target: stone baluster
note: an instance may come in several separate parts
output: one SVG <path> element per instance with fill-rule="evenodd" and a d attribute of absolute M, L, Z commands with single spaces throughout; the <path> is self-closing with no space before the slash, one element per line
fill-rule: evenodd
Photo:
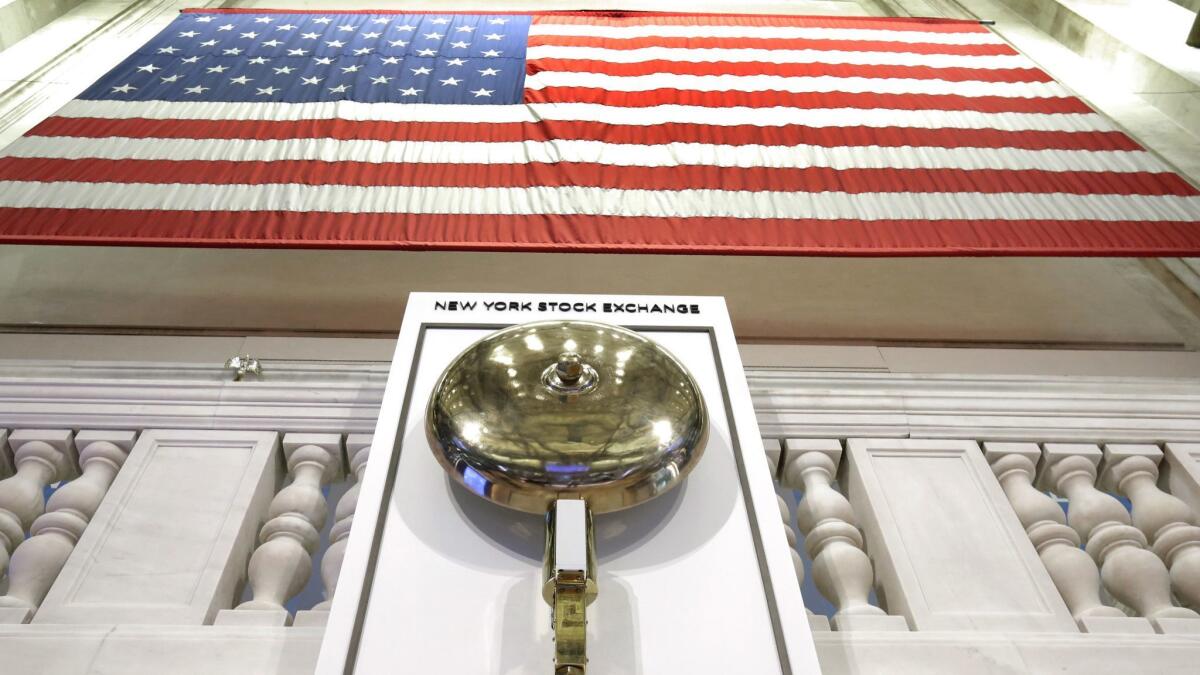
<path fill-rule="evenodd" d="M 1041 450 L 1035 443 L 984 443 L 986 457 L 1004 492 L 1073 617 L 1081 629 L 1088 632 L 1119 632 L 1139 629 L 1131 623 L 1145 623 L 1140 620 L 1131 620 L 1119 609 L 1102 604 L 1100 597 L 1100 574 L 1096 563 L 1080 547 L 1080 535 L 1066 524 L 1066 516 L 1056 501 L 1033 485 Z"/>
<path fill-rule="evenodd" d="M 334 514 L 334 523 L 329 535 L 329 543 L 320 562 L 320 573 L 324 587 L 325 599 L 309 610 L 296 613 L 294 626 L 325 625 L 335 592 L 356 510 L 360 488 L 370 454 L 372 434 L 351 434 L 346 437 L 346 451 L 353 483 L 337 502 Z"/>
<path fill-rule="evenodd" d="M 321 488 L 342 474 L 342 456 L 341 437 L 337 434 L 285 434 L 283 446 L 290 483 L 275 495 L 268 510 L 268 519 L 260 530 L 260 544 L 251 556 L 248 569 L 248 580 L 253 597 L 233 610 L 221 610 L 216 619 L 215 624 L 264 625 L 284 626 L 291 624 L 291 617 L 284 604 L 304 588 L 312 573 L 312 556 L 320 542 L 320 533 L 326 522 L 328 507 Z"/>
<path fill-rule="evenodd" d="M 0 576 L 6 572 L 11 554 L 24 539 L 34 520 L 45 511 L 44 489 L 52 483 L 72 478 L 78 474 L 71 430 L 40 430 L 28 429 L 14 431 L 7 440 L 14 453 L 15 473 L 0 482 Z"/>
<path fill-rule="evenodd" d="M 1173 591 L 1180 602 L 1193 608 L 1200 609 L 1200 532 L 1196 516 L 1187 504 L 1158 487 L 1159 465 L 1163 457 L 1162 449 L 1154 445 L 1115 445 L 1104 446 L 1104 465 L 1101 475 L 1101 486 L 1119 493 L 1129 498 L 1132 504 L 1132 522 L 1147 538 L 1152 549 L 1167 565 Z"/>
<path fill-rule="evenodd" d="M 1130 515 L 1117 499 L 1095 488 L 1098 464 L 1103 454 L 1098 446 L 1086 444 L 1045 444 L 1045 469 L 1042 475 L 1043 486 L 1068 498 L 1068 524 L 1082 537 L 1087 553 L 1099 564 L 1102 583 L 1112 597 L 1148 619 L 1160 633 L 1172 631 L 1171 619 L 1198 618 L 1195 612 L 1172 604 L 1168 570 L 1159 558 L 1146 548 L 1146 536 L 1131 524 Z"/>
<path fill-rule="evenodd" d="M 74 444 L 79 453 L 80 476 L 55 491 L 46 504 L 46 511 L 35 519 L 30 528 L 31 537 L 20 544 L 13 553 L 9 571 L 9 586 L 7 595 L 0 597 L 0 623 L 26 623 L 45 597 L 100 504 L 133 446 L 137 433 L 132 431 L 83 431 L 74 437 Z"/>
<path fill-rule="evenodd" d="M 831 625 L 837 630 L 908 630 L 904 617 L 888 616 L 882 609 L 870 604 L 868 599 L 874 580 L 873 566 L 864 549 L 864 541 L 853 509 L 847 499 L 832 486 L 842 455 L 842 447 L 837 440 L 801 440 L 789 439 L 784 442 L 785 454 L 782 483 L 790 488 L 803 490 L 804 496 L 797 509 L 797 522 L 805 537 L 805 546 L 811 560 L 814 581 L 822 595 L 837 607 Z"/>

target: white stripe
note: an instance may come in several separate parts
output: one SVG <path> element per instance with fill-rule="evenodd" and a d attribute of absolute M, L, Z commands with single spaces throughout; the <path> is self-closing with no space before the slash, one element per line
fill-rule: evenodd
<path fill-rule="evenodd" d="M 9 156 L 29 158 L 136 160 L 262 161 L 313 160 L 326 162 L 511 164 L 573 162 L 623 166 L 666 167 L 686 165 L 793 168 L 826 167 L 836 169 L 991 169 L 1060 171 L 1159 172 L 1170 170 L 1148 152 L 1135 151 L 1032 150 L 1015 148 L 973 148 L 856 146 L 828 147 L 808 145 L 782 146 L 675 143 L 657 145 L 613 144 L 589 140 L 501 142 L 465 142 L 304 139 L 273 140 L 205 139 L 23 137 L 6 148 Z"/>
<path fill-rule="evenodd" d="M 333 185 L 188 185 L 186 190 L 177 185 L 0 182 L 0 206 L 22 208 L 72 208 L 138 210 L 210 210 L 507 215 L 543 214 L 663 217 L 803 218 L 884 220 L 1001 219 L 1200 221 L 1200 197 L 1042 194 L 919 193 L 851 194 L 837 192 L 799 193 L 704 190 L 660 191 L 573 187 L 503 188 L 365 187 Z"/>
<path fill-rule="evenodd" d="M 631 63 L 656 60 L 684 62 L 750 62 L 925 66 L 936 68 L 957 67 L 983 69 L 1031 68 L 1036 66 L 1026 56 L 1018 55 L 967 56 L 961 55 L 858 51 L 738 49 L 698 49 L 655 47 L 621 50 L 587 47 L 544 45 L 530 47 L 527 51 L 527 60 L 548 59 L 586 59 L 622 63 Z"/>
<path fill-rule="evenodd" d="M 638 126 L 648 126 L 666 123 L 688 123 L 721 126 L 728 125 L 838 127 L 858 126 L 883 127 L 999 129 L 1009 131 L 1115 131 L 1115 125 L 1096 113 L 1051 114 L 921 110 L 753 108 L 714 108 L 698 106 L 666 105 L 641 108 L 626 108 L 586 103 L 566 103 L 486 106 L 460 105 L 363 103 L 351 101 L 304 103 L 122 101 L 74 100 L 57 112 L 58 117 L 237 120 L 273 120 L 336 119 L 362 121 L 500 123 L 552 121 L 587 121 Z"/>
<path fill-rule="evenodd" d="M 529 36 L 545 35 L 595 37 L 615 39 L 653 37 L 690 38 L 756 38 L 875 41 L 964 45 L 969 44 L 1003 44 L 1001 40 L 990 32 L 931 32 L 896 30 L 779 26 L 691 25 L 636 25 L 624 26 L 536 23 L 529 27 Z"/>
<path fill-rule="evenodd" d="M 978 96 L 992 96 L 1026 98 L 1068 97 L 1072 94 L 1058 83 L 955 81 L 920 79 L 838 77 L 788 77 L 769 75 L 740 76 L 730 75 L 681 75 L 665 73 L 637 76 L 617 76 L 601 73 L 550 71 L 541 71 L 525 78 L 526 89 L 539 90 L 548 87 L 577 87 L 600 88 L 611 91 L 639 92 L 660 89 L 707 91 L 778 91 L 798 93 L 825 92 Z"/>

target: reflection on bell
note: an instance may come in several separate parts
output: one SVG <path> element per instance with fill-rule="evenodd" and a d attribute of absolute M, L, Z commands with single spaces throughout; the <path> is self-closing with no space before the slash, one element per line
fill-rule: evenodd
<path fill-rule="evenodd" d="M 664 348 L 637 333 L 615 326 L 591 322 L 555 321 L 517 325 L 485 337 L 460 354 L 443 373 L 432 394 L 426 414 L 426 432 L 438 463 L 468 490 L 500 505 L 547 516 L 543 595 L 553 608 L 557 675 L 583 675 L 586 665 L 586 607 L 597 595 L 592 514 L 621 510 L 654 498 L 678 484 L 700 459 L 707 436 L 707 412 L 698 385 L 684 367 Z"/>

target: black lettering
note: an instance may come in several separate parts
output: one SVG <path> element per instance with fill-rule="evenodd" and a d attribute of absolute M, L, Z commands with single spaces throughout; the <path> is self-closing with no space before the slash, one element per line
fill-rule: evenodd
<path fill-rule="evenodd" d="M 445 302 L 441 301 L 435 301 L 435 310 L 446 310 L 447 306 Z"/>
<path fill-rule="evenodd" d="M 597 307 L 596 303 L 592 302 L 594 303 L 588 303 L 586 306 L 585 310 L 589 312 L 596 312 L 596 307 Z"/>
<path fill-rule="evenodd" d="M 696 304 L 691 304 L 693 305 L 690 305 L 692 315 L 693 314 L 697 314 L 697 316 L 700 312 L 700 307 Z"/>
<path fill-rule="evenodd" d="M 458 304 L 462 307 L 464 311 L 474 310 L 477 306 L 477 302 L 473 301 L 467 302 L 465 301 Z"/>
<path fill-rule="evenodd" d="M 520 308 L 523 311 L 531 311 L 532 303 L 530 302 L 521 303 Z"/>
<path fill-rule="evenodd" d="M 547 311 L 547 303 L 545 302 L 539 302 L 538 305 L 538 310 L 539 312 L 543 312 Z"/>

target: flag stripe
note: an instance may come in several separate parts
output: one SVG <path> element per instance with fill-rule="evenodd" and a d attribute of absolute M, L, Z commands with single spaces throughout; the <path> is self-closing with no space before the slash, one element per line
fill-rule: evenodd
<path fill-rule="evenodd" d="M 146 139 L 25 136 L 8 147 L 7 155 L 24 158 L 239 161 L 307 160 L 311 161 L 434 164 L 511 164 L 568 162 L 604 164 L 611 166 L 678 166 L 685 165 L 794 167 L 930 169 L 990 169 L 1068 171 L 1159 172 L 1167 168 L 1148 152 L 1110 151 L 1033 150 L 1010 148 L 907 147 L 851 146 L 840 147 L 679 144 L 626 145 L 587 140 L 565 140 L 508 142 L 394 141 L 349 140 L 331 144 L 321 139 L 254 140 L 217 138 L 198 145 L 190 139 Z"/>
<path fill-rule="evenodd" d="M 617 76 L 632 76 L 671 73 L 685 75 L 771 75 L 783 77 L 852 77 L 890 79 L 907 79 L 992 82 L 1054 82 L 1047 74 L 1036 68 L 978 69 L 957 67 L 953 68 L 936 68 L 925 66 L 908 66 L 861 64 L 775 63 L 749 61 L 736 63 L 712 62 L 684 62 L 657 60 L 629 63 L 614 63 L 598 60 L 544 58 L 527 62 L 527 72 L 531 74 L 544 71 L 582 72 L 601 73 Z"/>
<path fill-rule="evenodd" d="M 674 38 L 766 38 L 804 40 L 878 41 L 959 45 L 996 44 L 1002 42 L 991 32 L 957 32 L 905 31 L 892 29 L 811 27 L 802 26 L 695 23 L 687 24 L 608 25 L 575 23 L 550 23 L 537 19 L 529 30 L 529 37 L 539 39 L 549 36 L 578 36 L 619 40 L 657 37 Z"/>
<path fill-rule="evenodd" d="M 1146 256 L 1200 252 L 1193 224 L 1138 221 L 1001 220 L 795 220 L 779 219 L 745 220 L 723 218 L 665 219 L 550 215 L 477 217 L 466 215 L 430 215 L 395 213 L 350 213 L 331 218 L 327 212 L 276 212 L 192 211 L 182 218 L 180 212 L 153 210 L 0 209 L 0 222 L 6 223 L 0 241 L 32 243 L 75 243 L 145 245 L 402 248 L 408 249 L 512 251 L 681 253 L 791 255 L 927 255 L 931 254 L 1114 255 Z"/>
<path fill-rule="evenodd" d="M 259 120 L 125 119 L 51 117 L 30 130 L 29 136 L 280 140 L 296 138 L 347 140 L 494 142 L 597 140 L 615 144 L 656 145 L 671 143 L 784 146 L 810 145 L 825 147 L 854 146 L 913 146 L 1083 150 L 1114 150 L 1141 151 L 1140 147 L 1122 132 L 1005 131 L 990 129 L 933 129 L 894 127 L 725 126 L 673 123 L 646 126 L 564 121 L 494 123 L 420 122 L 399 125 L 388 122 L 333 119 L 283 120 L 266 124 Z"/>
<path fill-rule="evenodd" d="M 528 43 L 530 47 L 552 46 L 575 47 L 591 47 L 615 50 L 627 50 L 657 47 L 662 48 L 697 49 L 815 50 L 826 51 L 896 52 L 916 54 L 934 54 L 972 56 L 1017 55 L 1016 51 L 1004 43 L 959 44 L 903 42 L 884 40 L 812 39 L 801 40 L 786 38 L 750 37 L 651 37 L 616 39 L 603 37 L 549 35 L 530 34 Z"/>
<path fill-rule="evenodd" d="M 666 193 L 651 190 L 578 187 L 497 188 L 272 184 L 268 185 L 194 184 L 181 191 L 177 185 L 60 182 L 55 184 L 33 182 L 1 181 L 0 206 L 21 208 L 160 209 L 164 204 L 181 211 L 213 209 L 252 211 L 325 211 L 333 213 L 402 212 L 435 214 L 518 215 L 544 214 L 676 218 L 697 217 L 890 220 L 895 219 L 1036 219 L 1176 221 L 1193 222 L 1200 205 L 1200 196 L 1091 195 L 1012 193 L 933 193 L 755 192 L 720 190 L 683 190 Z"/>
<path fill-rule="evenodd" d="M 710 75 L 698 76 L 663 73 L 635 76 L 616 76 L 600 73 L 578 72 L 540 71 L 527 74 L 525 88 L 535 90 L 563 86 L 584 87 L 609 91 L 635 92 L 662 89 L 710 92 L 759 92 L 824 93 L 956 95 L 966 97 L 989 96 L 1031 98 L 1069 97 L 1070 93 L 1058 83 L 996 82 L 954 82 L 937 79 L 891 79 L 848 77 L 788 77 L 769 75 L 736 76 L 732 75 Z"/>
<path fill-rule="evenodd" d="M 843 17 L 822 16 L 697 14 L 672 16 L 663 14 L 620 17 L 608 17 L 593 15 L 581 16 L 538 14 L 533 16 L 533 26 L 540 30 L 544 26 L 589 26 L 622 28 L 648 26 L 737 26 L 760 27 L 788 26 L 833 29 L 871 29 L 884 25 L 887 31 L 923 33 L 966 33 L 991 34 L 977 21 L 917 18 Z"/>
<path fill-rule="evenodd" d="M 764 61 L 782 63 L 819 63 L 976 68 L 981 69 L 1034 67 L 1033 63 L 1022 55 L 976 56 L 859 51 L 830 51 L 811 49 L 691 49 L 660 47 L 649 47 L 625 50 L 589 47 L 545 45 L 530 47 L 527 52 L 527 59 L 573 59 L 604 60 L 616 63 L 630 63 L 654 60 L 693 62 L 753 62 Z"/>
<path fill-rule="evenodd" d="M 569 103 L 492 106 L 410 104 L 382 106 L 351 101 L 300 103 L 210 102 L 186 102 L 164 101 L 137 102 L 76 99 L 57 112 L 61 117 L 246 120 L 294 120 L 317 119 L 371 120 L 398 122 L 450 122 L 489 123 L 559 121 L 578 121 L 649 126 L 666 123 L 683 123 L 728 126 L 751 124 L 758 126 L 803 125 L 813 127 L 911 127 L 931 129 L 996 129 L 1006 131 L 1117 131 L 1113 124 L 1098 114 L 985 113 L 976 111 L 900 110 L 854 110 L 852 115 L 838 109 L 735 108 L 671 105 L 636 109 L 602 105 Z"/>
<path fill-rule="evenodd" d="M 669 191 L 688 189 L 721 189 L 743 191 L 829 191 L 856 194 L 876 192 L 1001 192 L 1196 196 L 1197 190 L 1173 173 L 1056 172 L 1031 170 L 986 170 L 924 169 L 920 170 L 739 167 L 690 166 L 672 167 L 627 167 L 615 172 L 610 165 L 564 162 L 552 163 L 533 162 L 520 166 L 493 164 L 425 164 L 340 162 L 335 165 L 296 160 L 267 161 L 123 160 L 87 159 L 76 160 L 0 157 L 0 180 L 145 183 L 216 184 L 222 182 L 247 185 L 282 184 L 329 184 L 367 186 L 488 187 L 586 186 L 620 189 L 633 187 Z"/>
<path fill-rule="evenodd" d="M 636 108 L 676 105 L 722 108 L 788 108 L 793 110 L 826 109 L 975 111 L 989 113 L 1086 113 L 1092 111 L 1083 101 L 1072 97 L 1020 98 L 991 96 L 823 92 L 739 91 L 703 91 L 672 89 L 661 89 L 627 92 L 600 88 L 548 86 L 525 91 L 525 100 L 532 103 L 587 103 Z"/>

